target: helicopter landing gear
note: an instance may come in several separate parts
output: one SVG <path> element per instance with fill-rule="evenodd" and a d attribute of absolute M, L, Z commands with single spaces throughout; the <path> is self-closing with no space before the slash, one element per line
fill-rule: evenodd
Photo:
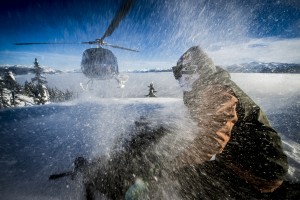
<path fill-rule="evenodd" d="M 124 74 L 117 74 L 119 75 L 115 75 L 114 78 L 117 80 L 118 84 L 118 88 L 124 88 L 125 87 L 125 83 L 128 81 L 129 77 L 128 75 Z"/>
<path fill-rule="evenodd" d="M 81 87 L 83 91 L 94 90 L 92 89 L 93 83 L 93 79 L 90 79 L 85 85 L 85 87 L 81 81 L 80 83 L 80 87 Z"/>

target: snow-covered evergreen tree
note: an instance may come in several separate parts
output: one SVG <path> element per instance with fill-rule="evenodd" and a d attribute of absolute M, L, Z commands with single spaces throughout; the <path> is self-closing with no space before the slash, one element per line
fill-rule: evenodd
<path fill-rule="evenodd" d="M 72 92 L 68 90 L 66 90 L 65 95 L 65 101 L 71 100 L 73 97 L 74 96 Z"/>
<path fill-rule="evenodd" d="M 48 102 L 49 102 L 49 93 L 47 89 L 46 84 L 47 84 L 46 77 L 42 75 L 43 71 L 43 68 L 40 67 L 38 62 L 36 58 L 35 57 L 34 67 L 33 71 L 35 75 L 35 77 L 31 79 L 35 87 L 35 93 L 34 91 L 35 96 L 35 100 L 37 104 L 44 104 Z"/>
<path fill-rule="evenodd" d="M 24 93 L 23 91 L 24 95 L 31 97 L 34 97 L 35 96 L 34 91 L 35 90 L 34 86 L 32 82 L 28 82 L 27 79 L 24 84 Z"/>
<path fill-rule="evenodd" d="M 3 93 L 4 84 L 3 81 L 2 77 L 0 75 L 0 109 L 4 108 L 3 107 L 2 99 Z"/>
<path fill-rule="evenodd" d="M 11 100 L 11 93 L 6 87 L 6 85 L 4 80 L 1 76 L 0 78 L 0 108 L 6 108 L 11 107 L 11 103 L 10 98 Z"/>
<path fill-rule="evenodd" d="M 12 90 L 14 90 L 17 84 L 16 80 L 12 72 L 7 70 L 4 75 L 4 81 L 7 89 Z"/>
<path fill-rule="evenodd" d="M 1 106 L 4 108 L 8 108 L 12 106 L 11 102 L 12 96 L 10 91 L 6 88 L 4 88 L 1 93 Z"/>
<path fill-rule="evenodd" d="M 62 102 L 70 100 L 73 98 L 73 93 L 71 91 L 67 90 L 64 92 L 60 90 L 55 87 L 56 88 L 48 88 L 50 99 L 51 102 Z"/>
<path fill-rule="evenodd" d="M 30 82 L 26 80 L 24 86 L 22 86 L 16 82 L 16 80 L 12 72 L 8 70 L 0 78 L 0 109 L 4 108 L 26 106 L 31 106 L 35 104 L 45 104 L 49 102 L 62 102 L 70 100 L 73 98 L 73 93 L 68 90 L 64 92 L 55 88 L 48 88 L 46 84 L 47 84 L 46 77 L 42 76 L 43 70 L 39 65 L 37 59 L 35 59 L 33 73 L 34 71 L 35 75 L 31 80 L 33 80 Z"/>
<path fill-rule="evenodd" d="M 9 98 L 9 106 L 16 106 L 17 103 L 16 100 L 17 95 L 16 95 L 19 91 L 20 90 L 20 86 L 18 85 L 14 76 L 12 72 L 8 70 L 7 69 L 4 75 L 4 92 L 6 100 Z"/>

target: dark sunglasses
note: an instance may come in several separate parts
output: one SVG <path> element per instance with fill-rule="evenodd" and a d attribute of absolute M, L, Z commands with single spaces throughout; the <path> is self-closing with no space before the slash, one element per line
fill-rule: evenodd
<path fill-rule="evenodd" d="M 178 80 L 181 76 L 182 78 L 182 74 L 195 74 L 197 72 L 197 68 L 199 68 L 195 65 L 187 65 L 189 66 L 182 65 L 178 65 L 180 66 L 176 66 L 172 67 L 172 69 L 175 79 Z"/>
<path fill-rule="evenodd" d="M 177 66 L 173 66 L 172 68 L 173 74 L 176 80 L 178 80 L 182 75 L 181 71 L 183 67 L 184 66 L 181 65 Z"/>

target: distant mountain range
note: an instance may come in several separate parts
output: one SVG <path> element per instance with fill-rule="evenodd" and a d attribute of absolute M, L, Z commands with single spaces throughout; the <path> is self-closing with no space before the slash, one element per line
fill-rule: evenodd
<path fill-rule="evenodd" d="M 0 74 L 4 74 L 7 70 L 12 72 L 15 75 L 22 75 L 26 74 L 33 73 L 33 67 L 31 67 L 20 65 L 12 65 L 14 66 L 6 65 L 1 65 L 0 68 Z M 50 68 L 51 67 L 46 67 L 42 66 L 43 68 L 43 73 L 48 74 L 52 74 L 63 73 L 63 71 L 58 70 Z"/>
<path fill-rule="evenodd" d="M 126 72 L 131 73 L 141 73 L 156 72 L 172 72 L 172 69 L 162 69 L 158 68 L 156 69 L 145 69 L 133 70 L 129 70 Z"/>
<path fill-rule="evenodd" d="M 231 73 L 300 73 L 300 64 L 279 63 L 271 62 L 272 63 L 253 62 L 249 63 L 237 64 L 225 66 L 219 66 Z M 130 72 L 136 73 L 157 72 L 172 72 L 172 69 L 142 69 L 144 70 L 139 70 L 127 71 Z"/>
<path fill-rule="evenodd" d="M 231 73 L 300 73 L 300 64 L 278 63 L 273 62 L 269 63 L 255 62 L 250 62 L 252 63 L 247 63 L 231 65 L 227 66 L 220 66 Z"/>
<path fill-rule="evenodd" d="M 231 73 L 300 73 L 300 64 L 288 63 L 277 63 L 273 62 L 269 63 L 255 62 L 250 62 L 252 63 L 234 64 L 235 65 L 219 66 Z M 0 65 L 0 74 L 2 74 L 7 70 L 12 71 L 14 75 L 21 75 L 25 74 L 32 73 L 33 68 L 31 67 L 24 66 L 20 65 L 15 65 L 11 66 L 7 65 Z M 137 73 L 160 72 L 172 72 L 172 69 L 162 69 L 159 68 L 155 69 L 146 69 L 134 70 L 126 71 L 129 73 Z M 44 67 L 44 73 L 49 74 L 65 73 L 63 71 L 50 68 L 51 67 Z M 68 71 L 68 73 L 77 72 L 78 72 L 77 68 L 76 70 Z"/>

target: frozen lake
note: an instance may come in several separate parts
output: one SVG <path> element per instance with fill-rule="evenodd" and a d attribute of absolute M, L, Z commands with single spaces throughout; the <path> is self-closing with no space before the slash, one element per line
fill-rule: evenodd
<path fill-rule="evenodd" d="M 0 186 L 0 199 L 83 199 L 82 185 L 68 179 L 64 179 L 54 182 L 48 182 L 48 175 L 69 169 L 75 157 L 82 155 L 90 158 L 103 154 L 108 153 L 112 146 L 115 138 L 126 131 L 140 116 L 146 116 L 171 126 L 177 126 L 187 130 L 192 127 L 185 120 L 186 113 L 182 101 L 182 93 L 177 83 L 173 77 L 172 73 L 129 73 L 129 79 L 124 89 L 117 88 L 117 84 L 115 80 L 103 81 L 95 81 L 91 91 L 82 91 L 79 82 L 85 83 L 89 81 L 80 73 L 71 74 L 47 75 L 48 86 L 63 89 L 68 89 L 75 92 L 79 98 L 71 102 L 4 110 L 0 111 Z M 259 105 L 263 108 L 274 128 L 278 130 L 284 144 L 284 149 L 289 159 L 290 166 L 288 180 L 300 182 L 300 112 L 299 108 L 300 80 L 300 74 L 231 74 L 233 80 Z M 158 98 L 143 98 L 148 92 L 148 86 L 152 81 L 154 85 Z M 18 82 L 23 83 L 26 79 L 30 80 L 30 75 L 16 77 Z"/>

